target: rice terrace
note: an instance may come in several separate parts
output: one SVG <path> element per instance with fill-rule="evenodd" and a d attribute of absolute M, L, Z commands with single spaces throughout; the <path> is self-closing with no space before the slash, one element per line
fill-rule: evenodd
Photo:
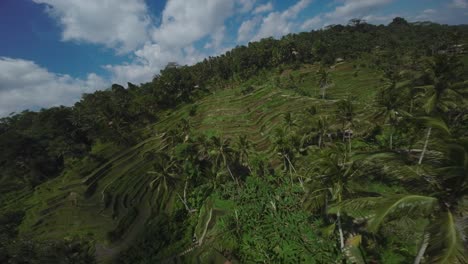
<path fill-rule="evenodd" d="M 0 7 L 0 19 L 16 26 L 0 26 L 1 31 L 12 35 L 0 48 L 0 263 L 389 263 L 468 263 L 468 33 L 466 0 L 422 2 L 345 0 L 332 3 L 305 0 L 279 1 L 170 0 L 157 4 L 147 1 L 94 1 L 6 0 Z M 69 61 L 42 59 L 50 49 L 69 57 Z M 37 47 L 24 48 L 21 37 L 37 41 Z M 405 17 L 393 16 L 393 10 L 407 10 Z M 7 13 L 30 16 L 22 22 Z"/>

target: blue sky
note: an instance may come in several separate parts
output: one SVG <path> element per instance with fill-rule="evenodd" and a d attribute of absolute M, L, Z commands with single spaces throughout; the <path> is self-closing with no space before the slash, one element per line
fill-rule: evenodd
<path fill-rule="evenodd" d="M 0 44 L 0 117 L 28 108 L 33 110 L 58 105 L 72 105 L 83 94 L 108 87 L 113 83 L 125 84 L 130 81 L 137 84 L 148 81 L 169 62 L 175 61 L 181 64 L 193 64 L 208 56 L 218 55 L 235 46 L 271 36 L 278 38 L 289 33 L 318 29 L 330 24 L 346 23 L 351 18 L 362 18 L 373 24 L 387 24 L 394 16 L 401 16 L 410 21 L 428 20 L 448 24 L 468 24 L 468 0 L 294 0 L 98 0 L 0 0 L 0 33 L 2 37 Z"/>

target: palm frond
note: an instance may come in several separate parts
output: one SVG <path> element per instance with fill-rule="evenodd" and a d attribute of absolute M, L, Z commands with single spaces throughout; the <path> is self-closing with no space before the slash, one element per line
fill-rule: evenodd
<path fill-rule="evenodd" d="M 400 153 L 389 151 L 373 151 L 375 152 L 358 153 L 352 156 L 351 159 L 352 161 L 365 160 L 379 159 L 392 161 L 394 160 L 398 160 L 402 158 Z"/>
<path fill-rule="evenodd" d="M 329 192 L 329 189 L 325 188 L 326 189 L 321 189 L 311 192 L 307 194 L 306 195 L 303 200 L 303 204 L 305 208 L 314 212 L 322 208 L 325 206 L 327 197 Z"/>
<path fill-rule="evenodd" d="M 442 120 L 438 118 L 428 117 L 419 117 L 421 118 L 416 118 L 416 120 L 421 122 L 423 125 L 437 129 L 440 131 L 447 133 L 445 134 L 450 134 L 450 131 L 446 123 Z"/>
<path fill-rule="evenodd" d="M 368 225 L 369 231 L 376 232 L 384 220 L 392 216 L 405 215 L 429 215 L 437 204 L 437 199 L 432 197 L 417 195 L 393 195 L 395 196 L 383 197 L 369 197 L 352 199 L 339 204 L 330 209 L 330 212 L 337 212 L 341 210 L 352 216 L 369 218 Z"/>
<path fill-rule="evenodd" d="M 462 235 L 464 231 L 464 227 L 459 225 L 450 211 L 440 213 L 437 218 L 437 221 L 433 222 L 429 228 L 430 237 L 429 246 L 427 250 L 427 253 L 429 257 L 430 263 L 451 263 L 456 264 L 467 263 L 467 253 L 463 242 Z"/>
<path fill-rule="evenodd" d="M 432 197 L 416 195 L 399 195 L 387 198 L 384 198 L 376 204 L 376 207 L 374 211 L 375 216 L 370 219 L 368 223 L 368 227 L 371 232 L 376 232 L 384 220 L 386 218 L 393 215 L 427 215 L 431 213 L 437 203 L 437 199 Z"/>
<path fill-rule="evenodd" d="M 346 245 L 344 249 L 344 252 L 347 259 L 350 263 L 357 264 L 364 264 L 366 263 L 363 255 L 359 247 L 361 243 L 362 239 L 361 235 L 350 235 L 350 236 L 346 241 Z"/>

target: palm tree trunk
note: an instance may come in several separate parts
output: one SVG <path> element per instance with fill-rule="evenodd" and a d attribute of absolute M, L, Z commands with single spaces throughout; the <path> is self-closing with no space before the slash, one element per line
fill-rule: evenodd
<path fill-rule="evenodd" d="M 178 198 L 179 198 L 184 205 L 184 206 L 188 213 L 189 212 L 191 211 L 188 205 L 181 196 L 177 193 Z"/>
<path fill-rule="evenodd" d="M 390 135 L 390 147 L 389 145 L 390 149 L 391 150 L 392 150 L 393 144 L 393 131 Z"/>
<path fill-rule="evenodd" d="M 237 185 L 239 188 L 240 186 L 238 179 L 235 177 L 234 176 L 231 171 L 228 165 L 226 164 L 227 169 L 230 175 L 233 180 Z"/>
<path fill-rule="evenodd" d="M 340 240 L 340 247 L 342 251 L 344 248 L 344 238 L 341 222 L 340 210 L 339 212 L 338 210 L 337 215 L 338 228 Z"/>
<path fill-rule="evenodd" d="M 421 261 L 422 257 L 423 257 L 426 250 L 429 244 L 430 235 L 429 233 L 425 233 L 423 236 L 423 240 L 421 246 L 417 255 L 414 261 L 414 264 L 419 264 Z"/>
<path fill-rule="evenodd" d="M 429 127 L 427 133 L 425 141 L 424 146 L 419 159 L 418 164 L 419 165 L 421 164 L 425 154 L 430 136 L 432 128 L 433 127 Z"/>
<path fill-rule="evenodd" d="M 290 177 L 291 183 L 292 185 L 293 183 L 292 175 L 292 171 L 293 169 L 296 174 L 297 172 L 295 168 L 290 160 L 287 155 L 285 157 L 287 160 L 289 164 Z M 305 191 L 305 186 L 304 188 L 303 182 L 300 176 L 299 179 L 302 189 Z"/>
<path fill-rule="evenodd" d="M 352 147 L 351 140 L 351 136 L 348 137 L 349 149 L 349 153 L 351 153 L 351 145 Z"/>
<path fill-rule="evenodd" d="M 318 144 L 319 148 L 321 148 L 322 138 L 322 134 L 320 134 L 319 137 Z"/>

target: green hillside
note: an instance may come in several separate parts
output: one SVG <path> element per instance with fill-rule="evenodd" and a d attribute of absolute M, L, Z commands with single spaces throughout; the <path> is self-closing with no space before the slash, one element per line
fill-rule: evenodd
<path fill-rule="evenodd" d="M 152 165 L 149 153 L 160 151 L 169 151 L 170 139 L 167 135 L 167 131 L 176 126 L 184 119 L 188 121 L 194 133 L 233 139 L 245 135 L 252 143 L 255 151 L 269 159 L 273 166 L 278 165 L 272 143 L 273 131 L 282 126 L 285 114 L 302 115 L 306 108 L 315 106 L 321 114 L 332 115 L 337 101 L 348 97 L 351 93 L 363 100 L 362 110 L 366 109 L 364 102 L 375 93 L 382 84 L 380 80 L 381 73 L 368 69 L 362 69 L 359 76 L 353 77 L 354 70 L 352 62 L 346 62 L 336 66 L 332 72 L 333 79 L 336 83 L 329 91 L 329 100 L 325 100 L 299 95 L 293 91 L 279 88 L 275 85 L 275 74 L 266 74 L 264 81 L 259 80 L 251 82 L 263 84 L 242 84 L 230 89 L 216 91 L 194 104 L 187 105 L 167 114 L 163 120 L 147 128 L 147 133 L 153 135 L 131 148 L 120 151 L 112 150 L 112 146 L 104 144 L 96 146 L 92 152 L 103 157 L 107 162 L 99 163 L 86 160 L 65 174 L 37 187 L 31 197 L 26 199 L 26 204 L 30 207 L 20 228 L 22 233 L 45 239 L 78 236 L 88 237 L 100 241 L 105 241 L 107 233 L 118 229 L 120 225 L 124 225 L 121 240 L 128 243 L 127 236 L 135 237 L 134 232 L 144 231 L 143 223 L 148 220 L 152 213 L 157 214 L 159 206 L 155 191 L 148 188 L 153 176 L 146 174 Z M 303 79 L 298 85 L 301 90 L 312 93 L 318 89 L 316 78 L 317 67 L 312 65 L 299 70 L 283 74 L 279 77 L 282 82 L 290 81 L 290 77 Z M 170 197 L 171 202 L 166 209 L 171 210 L 182 205 L 175 197 Z M 249 94 L 242 95 L 243 87 L 252 85 L 253 89 Z M 197 111 L 191 117 L 189 112 L 195 104 Z M 365 110 L 359 115 L 366 116 Z M 140 224 L 138 228 L 131 227 Z"/>
<path fill-rule="evenodd" d="M 279 40 L 266 39 L 193 66 L 166 68 L 152 82 L 138 86 L 129 83 L 127 88 L 117 85 L 108 90 L 86 95 L 72 108 L 54 108 L 37 113 L 27 112 L 2 120 L 0 144 L 9 150 L 2 155 L 0 186 L 3 193 L 0 198 L 2 231 L 5 243 L 0 258 L 18 260 L 18 254 L 41 260 L 52 259 L 55 251 L 59 258 L 66 256 L 70 263 L 84 263 L 95 260 L 99 263 L 405 263 L 413 261 L 424 244 L 429 247 L 423 253 L 423 263 L 466 263 L 466 233 L 467 187 L 467 75 L 466 54 L 426 54 L 431 40 L 418 42 L 418 34 L 430 30 L 422 26 L 393 24 L 387 27 L 367 26 L 351 26 L 289 36 Z M 442 35 L 449 31 L 461 32 L 463 39 L 468 39 L 467 28 L 433 25 L 432 32 Z M 400 39 L 397 60 L 387 54 L 396 54 L 395 47 L 383 47 L 387 36 L 406 35 L 408 39 Z M 251 50 L 270 64 L 244 62 Z M 255 50 L 258 45 L 281 59 L 279 63 Z M 310 54 L 295 58 L 288 55 L 292 50 Z M 361 36 L 360 40 L 343 45 L 350 36 Z M 24 145 L 35 145 L 30 151 L 23 151 Z M 29 239 L 38 245 L 29 246 Z"/>

